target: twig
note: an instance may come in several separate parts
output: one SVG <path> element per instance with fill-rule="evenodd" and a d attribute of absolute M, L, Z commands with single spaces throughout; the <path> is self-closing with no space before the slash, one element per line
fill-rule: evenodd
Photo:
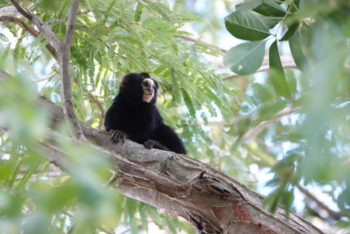
<path fill-rule="evenodd" d="M 218 49 L 224 53 L 228 52 L 227 51 L 226 49 L 221 48 L 216 45 L 208 43 L 201 41 L 198 39 L 196 39 L 193 37 L 185 35 L 176 35 L 173 37 L 180 38 L 181 38 L 185 40 L 190 41 L 194 43 L 200 43 L 205 44 L 211 47 L 214 47 Z"/>
<path fill-rule="evenodd" d="M 16 24 L 28 32 L 33 36 L 36 38 L 38 37 L 40 33 L 35 29 L 31 26 L 27 24 L 22 20 L 18 18 L 11 16 L 6 16 L 2 15 L 4 16 L 0 16 L 0 21 L 5 22 L 12 22 Z M 46 46 L 46 48 L 57 61 L 57 56 L 56 51 L 49 42 Z"/>
<path fill-rule="evenodd" d="M 53 77 L 54 77 L 60 73 L 58 72 L 56 72 L 44 78 L 37 80 L 33 81 L 37 83 L 40 82 L 47 80 Z"/>
<path fill-rule="evenodd" d="M 30 7 L 27 9 L 30 10 L 37 6 L 39 2 L 39 0 L 37 0 L 35 4 L 34 4 Z"/>
<path fill-rule="evenodd" d="M 279 121 L 280 121 L 281 118 L 287 115 L 291 114 L 300 109 L 301 108 L 293 108 L 290 106 L 288 106 L 276 114 L 274 118 L 270 120 L 262 122 L 257 126 L 255 128 L 251 129 L 245 134 L 243 136 L 240 140 L 242 142 L 244 142 L 250 139 L 252 139 L 256 138 L 256 136 L 264 130 L 266 129 L 273 124 Z"/>
<path fill-rule="evenodd" d="M 37 26 L 40 31 L 41 32 L 47 37 L 57 50 L 59 50 L 61 45 L 61 42 L 59 38 L 50 28 L 47 24 L 46 24 L 38 17 L 29 10 L 22 8 L 16 1 L 12 0 L 10 0 L 20 14 L 22 15 L 35 25 Z"/>
<path fill-rule="evenodd" d="M 66 22 L 69 20 L 67 19 L 54 19 L 45 23 L 49 25 L 50 25 L 56 22 L 57 23 L 61 23 Z M 90 29 L 90 27 L 84 25 L 79 23 L 75 23 L 75 25 L 86 29 Z"/>
<path fill-rule="evenodd" d="M 331 210 L 331 209 L 319 200 L 311 193 L 306 189 L 299 184 L 297 184 L 296 187 L 305 195 L 310 199 L 315 202 L 318 206 L 319 207 L 327 211 L 328 213 L 332 218 L 336 220 L 340 220 L 343 217 L 348 217 L 349 219 L 349 214 L 344 212 L 340 211 L 339 212 Z"/>

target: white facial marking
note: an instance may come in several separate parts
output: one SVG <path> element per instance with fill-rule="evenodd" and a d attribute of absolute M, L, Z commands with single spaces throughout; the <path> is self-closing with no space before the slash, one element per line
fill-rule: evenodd
<path fill-rule="evenodd" d="M 153 92 L 144 91 L 143 97 L 143 101 L 147 102 L 148 104 L 151 101 L 154 95 Z M 153 87 L 154 87 L 154 81 L 152 80 L 153 79 L 147 78 L 142 82 L 147 83 L 148 86 Z"/>
<path fill-rule="evenodd" d="M 154 85 L 154 81 L 152 79 L 148 78 L 147 78 L 143 80 L 147 82 L 149 86 L 153 86 Z"/>

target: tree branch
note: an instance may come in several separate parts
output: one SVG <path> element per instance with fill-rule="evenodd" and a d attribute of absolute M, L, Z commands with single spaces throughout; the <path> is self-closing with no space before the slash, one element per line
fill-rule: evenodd
<path fill-rule="evenodd" d="M 11 22 L 15 23 L 36 38 L 39 36 L 40 32 L 24 22 L 24 21 L 18 18 L 11 16 L 2 16 L 4 15 L 0 16 L 0 22 Z M 104 117 L 104 109 L 102 103 L 94 94 L 89 91 L 84 87 L 83 86 L 84 91 L 86 91 L 88 95 L 97 105 L 100 111 L 101 118 L 103 119 Z M 16 8 L 12 7 L 8 7 L 0 8 L 0 15 L 3 14 L 19 14 L 19 13 Z M 46 44 L 46 48 L 54 58 L 57 62 L 58 60 L 56 51 L 50 43 Z M 36 82 L 40 82 L 51 78 L 58 74 L 57 72 L 56 72 L 51 75 L 47 77 L 34 81 Z M 75 83 L 78 84 L 77 79 L 74 79 Z M 101 120 L 100 123 L 101 125 Z"/>
<path fill-rule="evenodd" d="M 250 139 L 254 139 L 257 135 L 267 128 L 275 123 L 280 121 L 281 118 L 285 116 L 293 113 L 299 109 L 300 108 L 292 108 L 291 106 L 287 106 L 282 110 L 277 113 L 273 119 L 266 121 L 262 122 L 257 126 L 255 128 L 251 129 L 245 134 L 243 136 L 241 139 L 241 142 L 244 142 Z M 254 117 L 257 118 L 259 117 Z"/>
<path fill-rule="evenodd" d="M 70 69 L 70 53 L 71 45 L 73 37 L 74 30 L 74 26 L 79 6 L 79 0 L 74 0 L 72 3 L 69 16 L 68 21 L 65 38 L 63 42 L 62 42 L 58 51 L 59 55 L 60 70 L 61 76 L 61 96 L 63 108 L 66 117 L 67 123 L 72 128 L 70 128 L 73 139 L 82 141 L 86 140 L 80 127 L 78 118 L 74 109 L 73 103 L 72 92 L 71 78 Z"/>
<path fill-rule="evenodd" d="M 214 47 L 220 50 L 221 52 L 226 53 L 227 51 L 228 50 L 218 47 L 217 45 L 204 42 L 198 39 L 196 39 L 193 37 L 185 35 L 178 35 L 174 36 L 177 38 L 181 38 L 187 41 L 193 42 L 194 43 L 198 43 L 196 42 L 200 43 L 205 44 L 211 47 Z"/>
<path fill-rule="evenodd" d="M 32 23 L 37 26 L 40 31 L 41 32 L 47 37 L 58 51 L 61 45 L 61 42 L 59 38 L 50 28 L 47 24 L 46 24 L 38 17 L 29 10 L 22 8 L 16 1 L 12 0 L 10 0 L 20 14 L 26 18 Z"/>
<path fill-rule="evenodd" d="M 40 33 L 35 29 L 29 25 L 27 24 L 22 20 L 18 18 L 11 16 L 6 16 L 2 15 L 1 17 L 0 15 L 0 21 L 3 22 L 12 22 L 16 24 L 28 32 L 33 36 L 36 38 L 38 37 Z M 49 42 L 46 46 L 46 48 L 55 59 L 57 60 L 57 55 L 55 50 Z"/>
<path fill-rule="evenodd" d="M 343 217 L 348 217 L 349 219 L 349 214 L 344 212 L 340 211 L 339 212 L 331 210 L 331 209 L 319 200 L 311 193 L 306 189 L 299 184 L 297 184 L 296 187 L 305 195 L 311 200 L 315 202 L 319 208 L 326 210 L 328 213 L 333 219 L 338 221 L 339 220 Z"/>
<path fill-rule="evenodd" d="M 127 140 L 124 144 L 113 144 L 110 139 L 110 134 L 93 128 L 81 122 L 83 133 L 90 141 L 102 147 L 96 150 L 103 153 L 111 162 L 111 167 L 119 175 L 114 184 L 122 194 L 147 203 L 171 213 L 184 217 L 200 230 L 210 233 L 228 233 L 247 226 L 251 227 L 251 234 L 258 233 L 323 233 L 291 211 L 289 221 L 284 218 L 285 213 L 282 206 L 278 206 L 276 214 L 270 214 L 262 204 L 264 197 L 248 189 L 243 185 L 219 171 L 201 162 L 183 155 L 178 155 L 172 152 L 162 151 L 153 149 L 149 150 L 140 145 Z M 64 115 L 61 108 L 42 97 L 37 101 L 52 114 L 55 121 L 62 121 Z M 60 161 L 47 159 L 59 165 Z M 48 153 L 46 157 L 51 157 Z"/>
<path fill-rule="evenodd" d="M 37 82 L 36 83 L 44 81 L 54 77 L 58 75 L 60 73 L 58 72 L 54 72 L 54 73 L 48 76 L 41 79 L 36 80 L 33 82 Z"/>

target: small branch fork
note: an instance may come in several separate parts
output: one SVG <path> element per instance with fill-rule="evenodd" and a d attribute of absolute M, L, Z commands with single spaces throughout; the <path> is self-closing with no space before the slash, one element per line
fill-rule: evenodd
<path fill-rule="evenodd" d="M 70 51 L 73 38 L 74 27 L 76 19 L 80 1 L 78 0 L 74 0 L 72 3 L 70 13 L 68 19 L 66 34 L 64 39 L 62 42 L 59 38 L 50 28 L 48 24 L 46 24 L 39 18 L 29 10 L 22 8 L 15 0 L 10 0 L 20 14 L 22 15 L 35 25 L 37 26 L 40 31 L 47 37 L 57 50 L 58 55 L 59 59 L 61 78 L 61 95 L 65 117 L 70 129 L 73 140 L 86 141 L 80 126 L 78 118 L 75 112 L 73 104 L 72 91 L 70 68 Z"/>

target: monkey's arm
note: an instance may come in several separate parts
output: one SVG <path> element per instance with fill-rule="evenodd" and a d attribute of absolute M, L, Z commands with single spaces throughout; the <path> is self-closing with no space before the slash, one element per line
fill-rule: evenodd
<path fill-rule="evenodd" d="M 164 124 L 162 124 L 155 131 L 153 139 L 170 150 L 171 151 L 182 154 L 186 154 L 187 153 L 185 148 L 181 140 L 178 136 L 171 128 Z"/>
<path fill-rule="evenodd" d="M 121 116 L 118 114 L 120 111 L 118 107 L 117 103 L 113 103 L 106 113 L 105 118 L 104 125 L 107 132 L 111 132 L 112 134 L 111 138 L 113 142 L 117 143 L 121 140 L 124 143 L 127 136 L 123 131 L 119 130 L 121 128 L 120 123 L 121 125 Z"/>

